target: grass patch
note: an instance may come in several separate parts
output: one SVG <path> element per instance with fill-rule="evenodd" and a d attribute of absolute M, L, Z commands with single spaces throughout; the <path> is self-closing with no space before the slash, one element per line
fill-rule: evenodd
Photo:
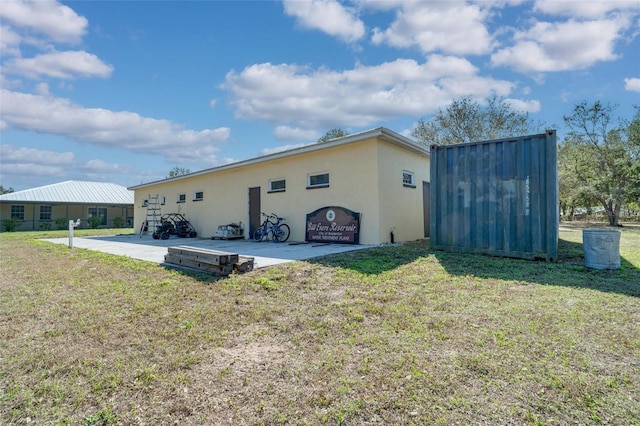
<path fill-rule="evenodd" d="M 0 284 L 0 416 L 3 424 L 273 424 L 639 424 L 640 362 L 640 226 L 624 226 L 621 240 L 622 268 L 616 271 L 594 271 L 583 267 L 580 226 L 561 226 L 560 261 L 550 263 L 431 251 L 425 242 L 375 248 L 275 267 L 209 282 L 150 263 L 42 242 L 36 239 L 65 236 L 64 231 L 1 233 Z M 114 230 L 98 230 L 106 235 Z"/>

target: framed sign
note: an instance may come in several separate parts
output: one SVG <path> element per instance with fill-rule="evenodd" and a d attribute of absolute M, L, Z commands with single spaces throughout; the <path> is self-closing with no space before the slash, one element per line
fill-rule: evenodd
<path fill-rule="evenodd" d="M 316 210 L 306 215 L 306 241 L 311 242 L 341 243 L 346 244 L 359 244 L 359 235 L 361 214 L 352 211 L 343 207 L 331 206 L 327 206 Z"/>

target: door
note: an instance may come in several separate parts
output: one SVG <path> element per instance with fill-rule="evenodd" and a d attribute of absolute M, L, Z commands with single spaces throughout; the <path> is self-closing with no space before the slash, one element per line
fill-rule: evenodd
<path fill-rule="evenodd" d="M 260 214 L 261 210 L 260 187 L 249 188 L 249 233 L 246 237 L 249 239 L 253 237 L 255 229 L 261 225 L 261 219 Z"/>
<path fill-rule="evenodd" d="M 423 181 L 423 210 L 424 232 L 424 237 L 426 238 L 430 236 L 430 183 Z"/>

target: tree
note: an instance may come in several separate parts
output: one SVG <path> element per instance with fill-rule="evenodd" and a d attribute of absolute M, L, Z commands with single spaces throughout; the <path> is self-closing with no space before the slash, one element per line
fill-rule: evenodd
<path fill-rule="evenodd" d="M 0 186 L 0 195 L 14 192 L 14 190 L 12 187 L 8 188 L 4 188 L 1 184 Z"/>
<path fill-rule="evenodd" d="M 333 128 L 325 133 L 322 137 L 319 138 L 317 142 L 325 142 L 329 140 L 345 136 L 347 136 L 349 133 L 339 128 Z"/>
<path fill-rule="evenodd" d="M 640 107 L 636 107 L 636 113 L 631 122 L 621 119 L 618 124 L 614 124 L 614 114 L 616 107 L 609 104 L 605 105 L 598 101 L 590 105 L 583 101 L 574 108 L 572 114 L 563 116 L 564 121 L 568 128 L 569 132 L 559 149 L 559 162 L 560 180 L 567 182 L 560 198 L 582 197 L 581 201 L 600 204 L 608 217 L 610 226 L 617 226 L 621 208 L 624 203 L 636 202 L 640 196 Z"/>
<path fill-rule="evenodd" d="M 191 173 L 190 169 L 182 167 L 175 166 L 169 173 L 167 177 L 168 178 L 172 178 L 184 175 Z"/>
<path fill-rule="evenodd" d="M 443 112 L 442 108 L 428 121 L 421 119 L 411 133 L 420 144 L 427 145 L 436 144 L 443 145 L 520 136 L 535 133 L 543 124 L 535 125 L 527 113 L 515 110 L 512 105 L 501 98 L 495 96 L 486 98 L 484 105 L 470 96 L 464 96 L 453 101 Z"/>

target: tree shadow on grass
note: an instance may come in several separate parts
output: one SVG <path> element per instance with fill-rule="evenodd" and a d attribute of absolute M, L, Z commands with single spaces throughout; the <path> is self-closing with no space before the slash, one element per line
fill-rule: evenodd
<path fill-rule="evenodd" d="M 583 244 L 560 239 L 558 250 L 558 262 L 535 261 L 491 256 L 479 254 L 457 253 L 430 249 L 428 241 L 413 242 L 401 245 L 389 245 L 312 259 L 308 262 L 342 268 L 368 275 L 380 274 L 423 259 L 427 261 L 434 258 L 447 273 L 454 276 L 471 276 L 486 279 L 496 279 L 548 285 L 584 288 L 640 297 L 640 269 L 621 257 L 621 267 L 617 270 L 597 270 L 586 268 L 584 264 Z M 434 261 L 433 269 L 437 267 Z M 430 279 L 427 273 L 425 279 Z"/>

